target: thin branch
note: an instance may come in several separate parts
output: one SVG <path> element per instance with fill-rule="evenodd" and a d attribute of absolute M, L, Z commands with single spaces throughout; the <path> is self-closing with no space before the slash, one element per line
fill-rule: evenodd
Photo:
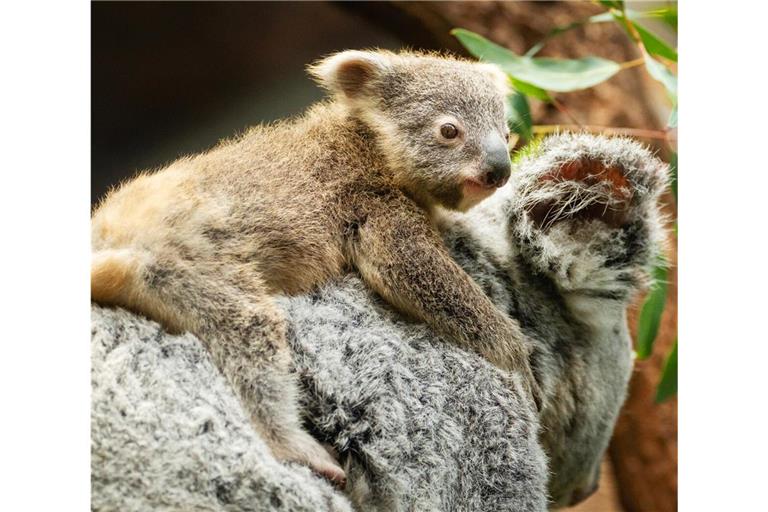
<path fill-rule="evenodd" d="M 641 58 L 636 59 L 629 61 L 624 62 L 620 64 L 621 71 L 622 70 L 623 70 L 643 65 L 645 63 L 645 59 L 641 57 Z"/>
<path fill-rule="evenodd" d="M 592 133 L 610 135 L 620 135 L 664 140 L 677 139 L 670 131 L 622 127 L 613 127 L 590 125 L 580 125 L 533 125 L 533 134 L 548 134 L 562 131 L 573 132 L 583 131 Z"/>

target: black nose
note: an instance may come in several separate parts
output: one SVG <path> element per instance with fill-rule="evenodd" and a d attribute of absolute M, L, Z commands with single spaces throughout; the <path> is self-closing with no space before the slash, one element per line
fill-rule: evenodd
<path fill-rule="evenodd" d="M 486 185 L 490 187 L 500 187 L 507 183 L 510 176 L 510 164 L 505 165 L 501 165 L 493 167 L 492 170 L 486 172 L 484 179 Z"/>
<path fill-rule="evenodd" d="M 511 172 L 511 164 L 507 146 L 502 138 L 499 136 L 486 141 L 486 156 L 484 164 L 484 173 L 483 178 L 487 186 L 500 187 L 504 185 L 509 179 Z"/>

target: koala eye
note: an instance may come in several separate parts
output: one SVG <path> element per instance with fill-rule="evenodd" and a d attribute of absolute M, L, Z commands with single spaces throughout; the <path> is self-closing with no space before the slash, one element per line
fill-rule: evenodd
<path fill-rule="evenodd" d="M 509 143 L 510 137 L 510 133 L 508 132 L 506 133 L 505 134 L 505 139 L 507 143 Z"/>
<path fill-rule="evenodd" d="M 458 134 L 458 130 L 456 126 L 450 123 L 446 123 L 441 126 L 440 131 L 441 135 L 447 139 L 454 139 Z"/>

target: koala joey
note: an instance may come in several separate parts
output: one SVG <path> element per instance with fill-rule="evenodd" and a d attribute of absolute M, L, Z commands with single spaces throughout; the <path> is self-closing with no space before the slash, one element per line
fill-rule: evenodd
<path fill-rule="evenodd" d="M 435 207 L 464 211 L 493 194 L 511 176 L 505 111 L 506 77 L 492 65 L 427 54 L 347 51 L 330 56 L 310 67 L 310 72 L 333 97 L 312 107 L 301 118 L 255 128 L 202 154 L 181 158 L 158 172 L 142 174 L 111 192 L 92 214 L 92 299 L 99 303 L 125 307 L 159 321 L 170 331 L 190 331 L 202 339 L 218 368 L 234 388 L 257 430 L 280 460 L 303 462 L 331 480 L 343 481 L 344 473 L 333 458 L 301 427 L 284 318 L 273 303 L 274 295 L 304 293 L 350 269 L 356 269 L 368 285 L 399 310 L 426 323 L 457 344 L 477 352 L 501 368 L 519 372 L 538 404 L 538 393 L 528 360 L 530 349 L 516 322 L 500 312 L 472 279 L 451 258 L 435 226 Z"/>

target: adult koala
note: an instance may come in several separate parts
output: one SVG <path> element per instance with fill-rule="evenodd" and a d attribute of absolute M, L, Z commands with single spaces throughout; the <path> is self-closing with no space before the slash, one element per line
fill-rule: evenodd
<path fill-rule="evenodd" d="M 402 318 L 352 275 L 306 296 L 281 299 L 280 304 L 290 320 L 290 338 L 303 390 L 307 427 L 337 454 L 349 478 L 343 495 L 306 468 L 277 462 L 250 426 L 236 399 L 194 336 L 167 336 L 157 325 L 125 312 L 94 307 L 92 461 L 93 509 L 102 510 L 178 509 L 183 510 L 485 510 L 539 511 L 577 503 L 596 488 L 599 466 L 625 394 L 633 361 L 624 308 L 644 281 L 664 237 L 657 201 L 666 183 L 666 167 L 638 144 L 628 140 L 564 134 L 547 138 L 516 159 L 510 184 L 466 214 L 445 213 L 440 220 L 441 232 L 455 259 L 477 281 L 497 306 L 519 322 L 532 349 L 531 364 L 545 397 L 540 417 L 522 389 L 519 376 L 502 372 L 478 356 L 437 338 L 426 326 Z"/>

